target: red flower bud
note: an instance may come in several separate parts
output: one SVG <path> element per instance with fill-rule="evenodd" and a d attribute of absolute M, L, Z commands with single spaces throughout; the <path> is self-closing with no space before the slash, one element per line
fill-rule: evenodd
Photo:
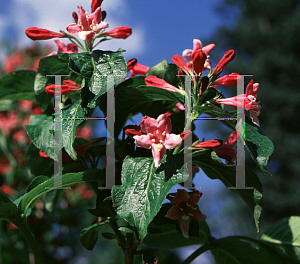
<path fill-rule="evenodd" d="M 70 80 L 64 80 L 62 85 L 61 86 L 61 94 L 67 94 L 72 92 L 75 91 L 79 90 L 80 88 L 76 83 Z M 49 95 L 54 97 L 55 88 L 60 86 L 58 85 L 52 84 L 54 85 L 50 85 L 45 88 L 45 92 Z"/>
<path fill-rule="evenodd" d="M 224 141 L 220 140 L 214 139 L 216 140 L 212 140 L 201 142 L 195 145 L 194 147 L 202 149 L 212 148 L 216 148 L 222 146 L 223 142 Z"/>
<path fill-rule="evenodd" d="M 99 7 L 100 7 L 103 1 L 104 0 L 92 0 L 91 7 L 91 13 L 92 13 Z"/>
<path fill-rule="evenodd" d="M 132 59 L 127 62 L 127 72 L 131 70 L 132 70 L 132 69 L 137 62 L 137 59 L 134 58 Z"/>
<path fill-rule="evenodd" d="M 72 15 L 73 18 L 75 23 L 77 24 L 78 22 L 78 16 L 76 12 L 73 12 Z"/>
<path fill-rule="evenodd" d="M 219 62 L 215 68 L 216 69 L 216 73 L 215 73 L 217 76 L 222 72 L 224 67 L 235 58 L 235 52 L 232 48 L 231 50 L 227 51 Z"/>
<path fill-rule="evenodd" d="M 30 39 L 35 40 L 46 40 L 54 38 L 59 38 L 68 37 L 64 34 L 55 32 L 45 29 L 34 27 L 30 27 L 25 30 L 25 33 Z"/>
<path fill-rule="evenodd" d="M 241 78 L 239 74 L 235 73 L 231 73 L 233 74 L 226 75 L 216 80 L 213 84 L 213 85 L 228 86 L 236 86 L 237 84 L 237 80 Z"/>
<path fill-rule="evenodd" d="M 128 125 L 130 126 L 126 126 L 129 128 L 125 130 L 125 134 L 132 138 L 133 138 L 134 135 L 138 135 L 138 136 L 142 135 L 141 129 L 140 126 L 136 125 Z"/>
<path fill-rule="evenodd" d="M 192 55 L 193 59 L 193 68 L 197 75 L 201 73 L 203 71 L 204 65 L 205 62 L 207 58 L 206 54 L 201 50 L 203 49 L 199 49 L 195 51 L 194 51 Z"/>
<path fill-rule="evenodd" d="M 114 28 L 114 29 L 104 33 L 100 36 L 109 36 L 113 38 L 120 39 L 125 39 L 132 34 L 132 29 L 129 27 L 123 26 L 119 26 L 121 27 Z"/>

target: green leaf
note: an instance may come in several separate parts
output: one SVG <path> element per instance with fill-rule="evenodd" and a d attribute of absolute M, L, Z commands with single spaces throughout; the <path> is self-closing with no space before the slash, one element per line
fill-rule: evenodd
<path fill-rule="evenodd" d="M 11 202 L 11 201 L 7 195 L 1 190 L 3 189 L 0 189 L 0 201 L 4 202 L 5 203 Z"/>
<path fill-rule="evenodd" d="M 21 223 L 24 221 L 22 217 L 21 217 L 19 213 L 16 205 L 12 202 L 7 202 L 1 207 L 0 208 L 0 219 L 6 220 L 11 222 L 15 224 Z"/>
<path fill-rule="evenodd" d="M 253 159 L 256 163 L 259 168 L 263 173 L 267 173 L 268 172 L 266 168 L 270 155 L 272 154 L 274 150 L 274 146 L 271 140 L 261 131 L 260 127 L 257 126 L 251 123 L 252 124 L 250 124 L 246 122 L 245 125 L 244 129 L 245 137 L 245 142 L 248 149 Z"/>
<path fill-rule="evenodd" d="M 77 156 L 76 152 L 72 146 L 75 139 L 76 134 L 76 130 L 80 123 L 84 122 L 84 112 L 81 106 L 81 100 L 79 100 L 73 104 L 62 109 L 62 147 L 64 147 L 66 151 L 73 160 L 77 160 Z M 81 119 L 76 119 L 79 118 Z"/>
<path fill-rule="evenodd" d="M 12 72 L 4 76 L 0 79 L 0 100 L 30 100 L 34 101 L 35 99 L 34 86 L 35 75 L 36 77 L 36 72 L 29 70 L 22 70 L 18 71 Z"/>
<path fill-rule="evenodd" d="M 177 77 L 179 68 L 174 64 L 167 64 L 169 63 L 165 60 L 162 61 L 149 69 L 145 75 L 145 77 L 152 75 L 164 80 L 170 84 L 176 87 L 178 87 L 180 80 L 178 76 Z"/>
<path fill-rule="evenodd" d="M 142 86 L 137 87 L 136 89 L 140 91 L 143 95 L 144 96 L 152 100 L 153 101 L 162 101 L 160 100 L 172 101 L 175 103 L 180 102 L 183 104 L 185 99 L 184 96 L 184 95 L 174 92 L 169 91 L 162 88 L 151 86 L 142 85 Z"/>
<path fill-rule="evenodd" d="M 72 173 L 66 174 L 61 176 L 62 183 L 60 187 L 64 187 L 74 185 L 74 184 L 86 181 L 92 181 L 99 180 L 103 182 L 104 183 L 106 179 L 106 177 L 105 170 L 93 169 L 91 169 L 84 172 Z M 24 214 L 27 210 L 33 201 L 34 201 L 40 196 L 43 194 L 55 189 L 50 189 L 47 187 L 53 188 L 54 186 L 54 178 L 52 177 L 46 181 L 37 185 L 31 190 L 27 193 L 24 196 L 18 207 L 19 207 L 19 211 Z"/>
<path fill-rule="evenodd" d="M 268 228 L 258 241 L 271 247 L 275 250 L 282 256 L 288 259 L 289 262 L 285 263 L 300 263 L 300 216 L 292 216 L 291 217 L 282 219 L 278 221 Z"/>
<path fill-rule="evenodd" d="M 246 264 L 250 263 L 261 264 L 280 264 L 282 263 L 274 254 L 270 254 L 268 251 L 256 249 L 257 248 L 252 247 L 250 243 L 242 241 L 238 239 L 229 237 L 225 237 L 214 241 L 210 244 L 209 249 L 211 250 L 215 260 L 217 264 Z"/>
<path fill-rule="evenodd" d="M 121 175 L 123 189 L 112 188 L 113 204 L 118 215 L 123 218 L 133 226 L 135 226 L 139 234 L 139 239 L 143 240 L 147 233 L 147 229 L 149 224 L 160 209 L 162 203 L 172 186 L 178 183 L 184 182 L 188 178 L 188 174 L 184 174 L 184 166 L 177 170 L 175 174 L 167 181 L 164 169 L 159 172 L 154 166 L 153 158 L 145 158 L 139 157 L 135 158 L 127 156 L 123 163 Z M 166 157 L 163 157 L 162 164 L 166 162 Z"/>
<path fill-rule="evenodd" d="M 210 237 L 210 229 L 205 221 L 198 221 L 192 220 L 189 226 L 189 237 L 188 239 L 183 236 L 179 227 L 176 220 L 172 220 L 165 217 L 165 216 L 170 208 L 171 207 L 164 204 L 159 212 L 150 224 L 148 230 L 147 234 L 143 241 L 143 243 L 149 246 L 157 246 L 165 248 L 174 248 L 206 243 Z"/>
<path fill-rule="evenodd" d="M 59 52 L 59 57 L 66 60 L 69 55 L 69 68 L 75 72 L 81 75 L 85 78 L 85 82 L 88 86 L 89 90 L 83 88 L 82 93 L 83 106 L 87 106 L 90 108 L 96 108 L 96 100 L 103 94 L 107 91 L 107 75 L 114 75 L 114 84 L 117 85 L 123 81 L 127 74 L 127 68 L 125 59 L 122 54 L 123 49 L 119 49 L 117 52 L 107 51 L 95 50 L 91 53 L 84 52 L 82 53 L 77 53 L 63 54 Z M 95 95 L 91 97 L 89 93 L 90 90 L 94 94 Z"/>
<path fill-rule="evenodd" d="M 82 230 L 80 236 L 80 241 L 85 248 L 89 250 L 92 250 L 94 247 L 97 241 L 98 237 L 98 232 L 101 226 L 102 226 L 109 223 L 109 220 L 105 220 L 105 221 L 98 223 L 92 225 Z"/>
<path fill-rule="evenodd" d="M 57 160 L 57 158 L 55 154 L 54 145 L 54 137 L 52 133 L 51 132 L 53 129 L 53 120 L 52 116 L 48 116 L 44 114 L 40 115 L 31 115 L 30 118 L 30 125 L 26 125 L 26 129 L 29 137 L 37 148 L 41 150 L 48 156 L 53 160 Z"/>
<path fill-rule="evenodd" d="M 36 99 L 39 105 L 44 112 L 52 99 L 53 101 L 53 97 L 49 96 L 45 91 L 46 86 L 54 84 L 54 81 L 55 77 L 53 76 L 45 76 L 48 75 L 69 75 L 70 71 L 68 67 L 68 63 L 57 56 L 48 56 L 41 59 L 38 66 L 37 73 L 34 84 L 34 88 Z"/>
<path fill-rule="evenodd" d="M 50 179 L 48 178 L 50 177 L 44 176 L 39 176 L 35 178 L 34 178 L 28 186 L 26 190 L 27 193 L 31 191 L 33 189 L 38 185 Z"/>
<path fill-rule="evenodd" d="M 193 166 L 201 167 L 207 176 L 212 179 L 217 179 L 221 180 L 226 187 L 236 187 L 236 165 L 227 165 L 223 164 L 214 151 L 210 150 L 203 150 L 201 151 L 193 152 Z M 252 212 L 253 214 L 257 230 L 259 230 L 259 218 L 261 213 L 262 207 L 262 186 L 260 180 L 256 174 L 246 167 L 245 170 L 245 187 L 253 187 L 253 189 L 231 189 L 231 191 L 239 195 L 246 203 Z"/>
<path fill-rule="evenodd" d="M 41 158 L 39 154 L 39 149 L 32 143 L 30 143 L 26 151 L 26 165 L 30 171 L 31 174 L 35 176 L 42 175 L 48 176 L 52 176 L 54 172 L 54 164 L 53 160 L 46 160 Z"/>

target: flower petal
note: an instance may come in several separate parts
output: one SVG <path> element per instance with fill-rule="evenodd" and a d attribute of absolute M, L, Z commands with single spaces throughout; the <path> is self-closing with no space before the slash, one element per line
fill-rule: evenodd
<path fill-rule="evenodd" d="M 90 30 L 86 12 L 81 5 L 76 6 L 78 7 L 78 25 L 81 25 L 82 26 L 81 30 L 85 31 L 89 31 Z"/>
<path fill-rule="evenodd" d="M 155 166 L 156 167 L 158 167 L 166 151 L 166 149 L 164 145 L 159 143 L 160 144 L 155 144 L 153 143 L 151 147 L 152 151 L 152 155 L 154 160 Z"/>
<path fill-rule="evenodd" d="M 179 217 L 180 217 L 180 215 L 178 211 L 178 209 L 176 205 L 173 205 L 168 211 L 166 215 L 165 216 L 165 217 L 175 220 Z"/>
<path fill-rule="evenodd" d="M 177 219 L 179 227 L 180 227 L 182 234 L 185 238 L 189 238 L 188 232 L 189 228 L 189 225 L 191 221 L 191 219 L 189 216 L 187 220 L 183 220 L 185 219 L 181 218 L 186 216 L 181 216 L 183 217 L 180 217 Z"/>
<path fill-rule="evenodd" d="M 161 130 L 166 132 L 166 134 L 169 134 L 171 132 L 172 128 L 171 119 L 170 120 L 169 115 L 170 114 L 167 113 L 159 115 L 156 121 L 158 124 L 158 128 L 162 129 Z"/>
<path fill-rule="evenodd" d="M 164 142 L 164 146 L 165 144 L 166 149 L 173 149 L 177 147 L 181 144 L 182 140 L 181 136 L 180 135 L 172 134 L 168 134 L 167 133 L 166 138 Z"/>
<path fill-rule="evenodd" d="M 73 24 L 69 24 L 66 28 L 69 33 L 75 35 L 79 33 L 79 31 L 80 33 L 82 29 L 81 28 L 78 24 L 72 23 Z"/>
<path fill-rule="evenodd" d="M 155 119 L 153 118 L 148 117 L 150 116 L 144 116 L 142 119 L 142 120 L 140 124 L 141 130 L 142 132 L 147 134 L 149 133 L 153 133 L 154 130 L 157 130 L 158 125 Z"/>
<path fill-rule="evenodd" d="M 151 140 L 149 135 L 144 135 L 138 136 L 136 135 L 132 137 L 135 139 L 135 144 L 138 146 L 136 147 L 141 147 L 150 149 L 153 143 Z"/>
<path fill-rule="evenodd" d="M 178 205 L 183 202 L 187 202 L 190 197 L 186 190 L 182 189 L 178 189 L 176 194 L 172 201 L 172 204 L 179 206 Z"/>

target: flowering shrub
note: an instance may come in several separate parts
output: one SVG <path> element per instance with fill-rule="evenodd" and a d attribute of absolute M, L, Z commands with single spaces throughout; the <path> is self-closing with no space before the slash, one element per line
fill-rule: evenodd
<path fill-rule="evenodd" d="M 60 210 L 76 205 L 78 201 L 96 198 L 96 208 L 88 211 L 97 219 L 78 234 L 83 247 L 91 251 L 97 242 L 98 232 L 105 226 L 111 226 L 112 233 L 102 232 L 103 238 L 116 240 L 124 254 L 119 263 L 131 264 L 142 253 L 143 263 L 149 263 L 151 256 L 142 246 L 146 245 L 164 248 L 174 248 L 198 244 L 204 244 L 182 263 L 188 263 L 207 250 L 211 250 L 217 263 L 280 263 L 291 260 L 285 250 L 278 250 L 278 241 L 282 240 L 294 248 L 291 238 L 298 234 L 293 228 L 300 219 L 295 218 L 277 223 L 277 227 L 294 234 L 290 238 L 280 237 L 271 228 L 258 239 L 243 237 L 229 237 L 216 239 L 211 236 L 205 213 L 200 211 L 202 191 L 186 189 L 185 181 L 197 176 L 193 173 L 201 168 L 210 179 L 217 179 L 243 199 L 253 214 L 255 225 L 259 231 L 259 220 L 262 209 L 262 185 L 257 175 L 248 168 L 244 170 L 242 187 L 238 182 L 241 175 L 236 174 L 239 157 L 236 145 L 238 139 L 244 143 L 261 172 L 267 173 L 267 162 L 273 151 L 273 144 L 261 130 L 257 118 L 261 108 L 256 101 L 258 83 L 253 84 L 252 79 L 246 88 L 246 93 L 226 99 L 217 86 L 237 85 L 243 76 L 236 73 L 221 76 L 223 69 L 236 57 L 235 50 L 228 50 L 214 67 L 209 59 L 216 44 L 202 45 L 201 40 L 193 40 L 193 50 L 185 49 L 181 55 L 174 55 L 170 64 L 165 60 L 151 67 L 138 64 L 136 58 L 126 62 L 122 54 L 123 50 L 113 51 L 95 50 L 97 45 L 111 38 L 124 39 L 132 34 L 131 28 L 123 26 L 107 31 L 109 24 L 105 22 L 106 12 L 101 9 L 102 1 L 92 0 L 90 14 L 81 6 L 72 15 L 74 22 L 66 26 L 66 31 L 56 32 L 31 26 L 24 31 L 31 40 L 43 40 L 55 38 L 67 38 L 72 42 L 66 45 L 56 39 L 57 50 L 38 58 L 38 67 L 11 72 L 18 66 L 9 66 L 7 72 L 0 80 L 0 99 L 17 101 L 20 113 L 25 112 L 21 119 L 13 109 L 0 114 L 1 138 L 15 140 L 18 144 L 10 146 L 1 145 L 1 161 L 0 174 L 7 175 L 18 168 L 16 164 L 27 169 L 24 173 L 30 174 L 24 196 L 17 182 L 3 182 L 0 192 L 0 218 L 11 223 L 10 228 L 17 228 L 23 234 L 33 253 L 37 263 L 47 263 L 28 228 L 26 219 L 30 220 L 34 212 L 36 221 L 42 221 L 44 207 Z M 189 123 L 194 122 L 203 114 L 219 119 L 233 131 L 226 140 L 216 139 L 198 140 Z M 90 127 L 80 127 L 90 117 L 97 106 L 105 115 L 107 130 L 111 129 L 108 108 L 111 103 L 115 103 L 114 129 L 111 135 L 113 141 L 97 138 L 91 140 Z M 61 117 L 61 146 L 56 142 L 53 127 L 58 112 Z M 250 111 L 244 118 L 242 137 L 237 122 L 238 114 L 235 108 Z M 137 113 L 144 114 L 141 124 L 125 126 L 128 119 Z M 109 76 L 113 76 L 114 95 L 113 102 L 109 101 Z M 11 62 L 22 65 L 24 59 L 21 51 L 17 51 Z M 113 167 L 109 166 L 108 148 L 114 143 Z M 62 110 L 55 110 L 53 100 L 62 96 Z M 60 173 L 54 174 L 54 164 L 63 164 Z M 54 84 L 53 75 L 61 75 L 61 84 Z M 175 184 L 182 186 L 176 193 L 168 193 Z M 233 111 L 224 111 L 223 104 L 231 106 Z M 114 177 L 114 186 L 109 186 L 108 177 Z M 62 194 L 59 189 L 73 186 L 74 191 L 67 189 Z M 106 157 L 106 167 L 100 160 Z M 158 259 L 154 256 L 151 261 L 158 263 Z M 60 200 L 60 209 L 54 208 Z M 299 260 L 299 253 L 292 258 Z M 166 197 L 171 203 L 163 203 Z M 123 131 L 121 140 L 117 136 Z M 129 79 L 125 78 L 130 70 Z"/>

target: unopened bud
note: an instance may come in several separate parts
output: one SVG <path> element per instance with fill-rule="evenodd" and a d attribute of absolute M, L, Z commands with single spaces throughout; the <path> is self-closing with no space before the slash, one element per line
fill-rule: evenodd
<path fill-rule="evenodd" d="M 76 12 L 74 12 L 73 11 L 72 16 L 76 24 L 78 23 L 78 16 Z"/>

